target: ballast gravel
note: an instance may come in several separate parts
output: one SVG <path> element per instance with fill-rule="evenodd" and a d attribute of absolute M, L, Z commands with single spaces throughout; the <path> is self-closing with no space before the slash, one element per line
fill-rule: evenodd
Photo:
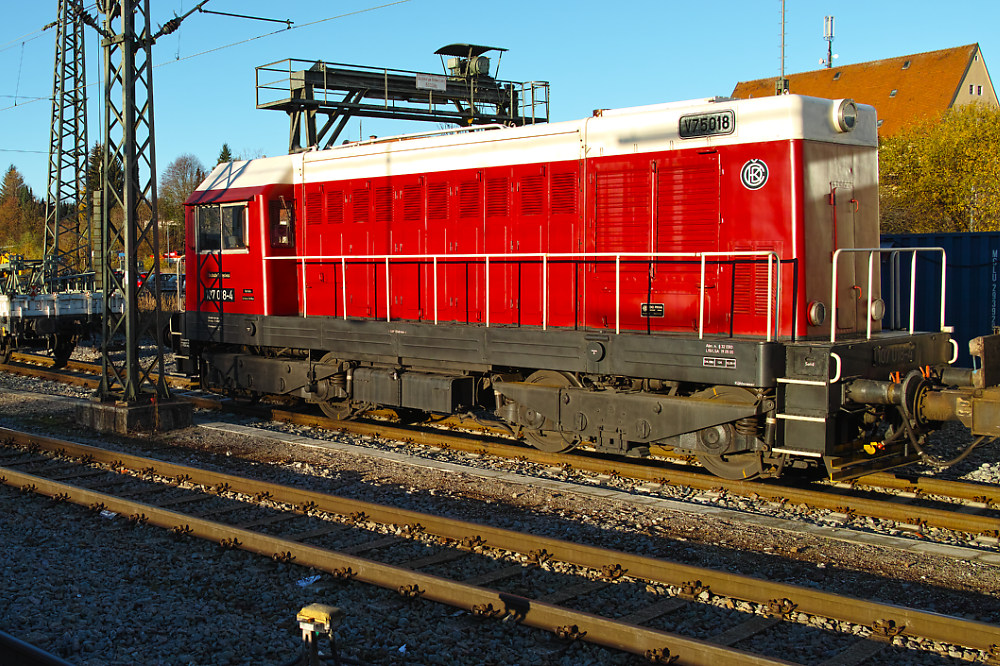
<path fill-rule="evenodd" d="M 578 643 L 570 643 L 509 623 L 481 622 L 451 608 L 401 599 L 396 593 L 334 580 L 321 573 L 187 538 L 179 540 L 156 528 L 144 527 L 0 486 L 0 559 L 5 574 L 0 585 L 0 628 L 78 664 L 282 664 L 292 661 L 299 644 L 295 613 L 310 602 L 340 606 L 347 614 L 337 634 L 339 652 L 369 664 L 582 664 L 647 663 L 640 659 Z M 125 447 L 139 454 L 151 447 L 155 457 L 324 490 L 338 494 L 539 533 L 603 547 L 622 548 L 679 561 L 908 605 L 996 624 L 1000 621 L 1000 567 L 827 540 L 819 537 L 646 508 L 617 500 L 600 501 L 572 493 L 553 493 L 530 485 L 485 480 L 473 474 L 445 474 L 426 468 L 394 465 L 362 456 L 292 446 L 272 440 L 191 428 L 150 439 L 102 441 L 99 445 Z M 20 393 L 25 390 L 90 397 L 90 392 L 0 374 L 0 425 L 72 437 L 72 408 Z M 787 627 L 769 638 L 767 633 L 754 640 L 789 645 L 782 636 L 796 636 L 795 654 L 776 652 L 776 656 L 818 664 L 842 638 L 825 641 Z M 934 646 L 933 653 L 921 654 L 900 648 L 879 655 L 895 664 L 967 663 L 978 655 L 950 646 Z M 666 616 L 667 629 L 712 635 L 718 627 L 717 607 L 705 602 L 699 611 Z M 971 456 L 962 475 L 983 482 L 1000 477 L 995 449 L 982 449 Z M 363 444 L 405 451 L 409 446 L 369 439 Z M 297 427 L 294 432 L 318 438 L 344 436 Z M 617 479 L 601 479 L 600 483 L 640 492 Z M 802 617 L 801 624 L 822 627 L 823 619 Z M 487 464 L 488 457 L 466 457 L 469 464 Z"/>

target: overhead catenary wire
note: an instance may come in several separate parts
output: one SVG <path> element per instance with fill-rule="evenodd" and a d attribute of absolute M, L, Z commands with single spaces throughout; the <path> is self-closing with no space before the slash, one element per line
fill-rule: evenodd
<path fill-rule="evenodd" d="M 211 53 L 238 46 L 271 36 L 316 25 L 335 20 L 341 19 L 407 3 L 412 0 L 396 0 L 389 2 L 321 19 L 272 31 L 232 43 L 223 45 L 202 51 L 183 57 L 177 57 L 173 60 L 153 65 L 154 69 L 175 63 L 185 61 Z M 22 107 L 34 102 L 45 100 L 51 101 L 51 97 L 36 97 L 22 104 L 16 104 L 0 108 L 0 112 L 7 111 L 17 107 Z M 99 84 L 95 83 L 86 84 L 88 88 Z"/>
<path fill-rule="evenodd" d="M 57 21 L 53 21 L 40 28 L 20 36 L 10 41 L 0 45 L 0 53 L 15 47 L 19 43 L 29 42 L 42 37 L 44 33 L 57 25 Z M 89 11 L 96 8 L 96 3 L 92 3 L 85 8 Z"/>
<path fill-rule="evenodd" d="M 395 1 L 333 16 L 318 20 L 272 31 L 239 41 L 205 50 L 174 61 L 178 62 L 252 42 L 270 36 L 312 26 L 329 21 L 341 19 L 410 2 L 412 0 L 395 0 Z M 163 63 L 155 67 L 163 66 L 170 63 Z"/>

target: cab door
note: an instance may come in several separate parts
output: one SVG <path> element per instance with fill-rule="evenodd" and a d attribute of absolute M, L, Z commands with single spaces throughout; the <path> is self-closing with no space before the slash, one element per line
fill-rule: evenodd
<path fill-rule="evenodd" d="M 838 332 L 855 332 L 859 322 L 864 322 L 863 309 L 867 304 L 863 296 L 867 286 L 867 267 L 859 265 L 858 262 L 867 262 L 867 257 L 860 253 L 850 253 L 840 257 L 837 266 L 837 310 L 835 317 Z M 856 222 L 857 202 L 852 181 L 840 180 L 830 182 L 831 243 L 834 251 L 841 248 L 857 248 L 856 233 Z"/>
<path fill-rule="evenodd" d="M 296 315 L 299 311 L 300 274 L 295 259 L 279 259 L 279 257 L 295 257 L 296 248 L 295 201 L 289 197 L 272 198 L 266 201 L 267 223 L 264 227 L 264 256 L 263 269 L 265 277 L 264 284 L 264 315 Z"/>

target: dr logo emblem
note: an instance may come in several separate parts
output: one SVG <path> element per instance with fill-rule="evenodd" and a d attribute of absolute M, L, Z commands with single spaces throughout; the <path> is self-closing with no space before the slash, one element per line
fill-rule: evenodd
<path fill-rule="evenodd" d="M 751 159 L 744 164 L 741 171 L 741 180 L 744 186 L 750 190 L 758 190 L 766 184 L 768 177 L 768 169 L 766 163 L 759 159 Z"/>

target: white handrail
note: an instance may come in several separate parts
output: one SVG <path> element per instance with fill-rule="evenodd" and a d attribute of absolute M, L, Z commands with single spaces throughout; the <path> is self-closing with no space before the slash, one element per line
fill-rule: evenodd
<path fill-rule="evenodd" d="M 378 255 L 308 255 L 263 257 L 267 261 L 297 261 L 302 271 L 303 303 L 302 316 L 306 316 L 308 309 L 306 302 L 306 267 L 309 262 L 340 262 L 343 309 L 343 318 L 347 319 L 347 285 L 346 272 L 348 263 L 383 263 L 385 267 L 386 295 L 386 321 L 391 321 L 390 266 L 392 261 L 423 261 L 432 263 L 434 324 L 439 324 L 438 291 L 438 260 L 455 261 L 482 261 L 486 269 L 486 298 L 484 318 L 488 327 L 490 322 L 489 305 L 489 268 L 491 260 L 540 260 L 542 265 L 542 329 L 547 329 L 549 311 L 548 266 L 550 259 L 573 259 L 587 261 L 602 259 L 615 259 L 615 333 L 621 333 L 621 260 L 645 258 L 651 261 L 661 259 L 696 259 L 700 261 L 698 339 L 704 338 L 707 260 L 750 258 L 767 259 L 768 271 L 767 285 L 768 301 L 766 317 L 766 339 L 770 342 L 777 337 L 780 326 L 782 280 L 781 275 L 781 260 L 775 251 L 754 251 L 708 252 L 647 252 L 533 253 L 487 254 L 478 253 L 427 255 L 410 254 Z M 774 270 L 776 265 L 778 275 L 775 281 Z M 836 278 L 836 260 L 833 277 Z"/>
<path fill-rule="evenodd" d="M 548 255 L 542 254 L 542 329 L 547 330 L 548 301 L 547 299 L 548 291 L 547 284 L 548 272 L 547 268 L 548 262 Z"/>
<path fill-rule="evenodd" d="M 945 323 L 946 271 L 947 262 L 945 249 L 938 247 L 916 247 L 914 248 L 840 248 L 835 251 L 832 258 L 831 295 L 830 341 L 836 343 L 837 321 L 838 285 L 839 260 L 843 254 L 868 253 L 868 290 L 867 301 L 868 307 L 865 315 L 868 320 L 867 331 L 867 339 L 871 339 L 871 317 L 873 297 L 874 254 L 911 252 L 909 315 L 909 333 L 913 334 L 915 330 L 916 290 L 916 261 L 918 252 L 931 252 L 940 253 L 942 267 L 940 305 L 940 330 L 944 331 L 946 327 Z"/>
<path fill-rule="evenodd" d="M 699 339 L 703 339 L 704 327 L 705 284 L 706 266 L 706 257 L 703 255 L 700 262 L 700 280 L 699 313 Z"/>
<path fill-rule="evenodd" d="M 341 257 L 342 277 L 342 290 L 343 300 L 344 320 L 347 320 L 347 302 L 346 259 L 347 258 Z M 303 265 L 303 275 L 305 272 L 304 263 Z M 303 307 L 303 313 L 307 312 L 306 311 L 305 307 Z"/>
<path fill-rule="evenodd" d="M 616 334 L 620 334 L 620 284 L 620 256 L 615 256 L 615 320 Z"/>

